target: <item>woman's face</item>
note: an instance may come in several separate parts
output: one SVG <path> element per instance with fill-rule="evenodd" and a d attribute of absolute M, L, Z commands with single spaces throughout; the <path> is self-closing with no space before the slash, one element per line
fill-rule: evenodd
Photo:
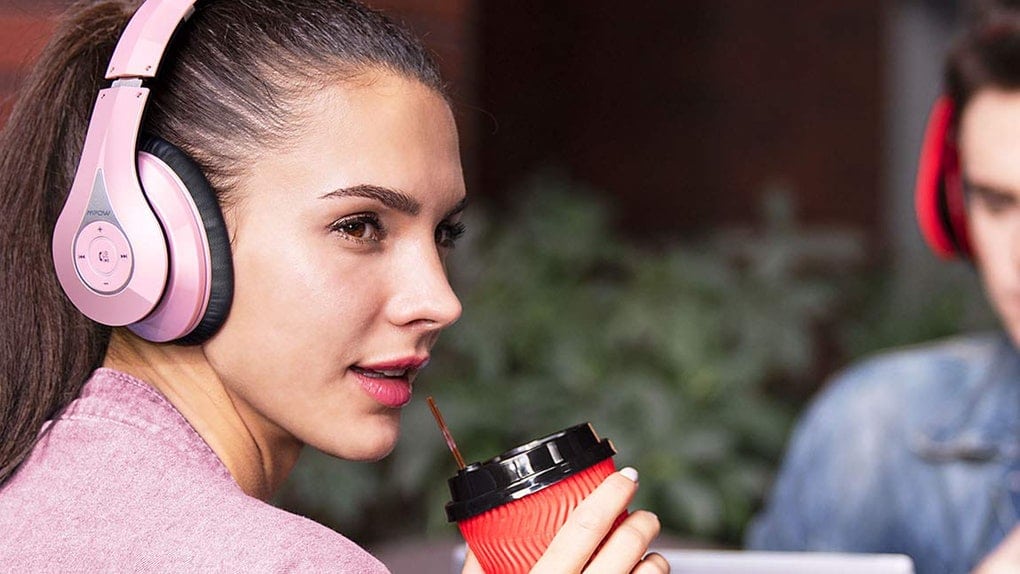
<path fill-rule="evenodd" d="M 441 96 L 419 83 L 385 72 L 375 72 L 362 84 L 337 86 L 309 94 L 306 130 L 283 150 L 258 160 L 240 187 L 236 203 L 225 215 L 232 236 L 235 291 L 229 318 L 203 349 L 254 435 L 289 442 L 292 438 L 344 459 L 371 460 L 387 455 L 397 439 L 401 407 L 411 399 L 411 387 L 440 332 L 459 318 L 461 307 L 446 278 L 445 259 L 461 230 L 459 222 L 465 194 L 456 130 L 450 109 Z"/>
<path fill-rule="evenodd" d="M 977 265 L 986 291 L 1002 322 L 1015 344 L 1020 345 L 1020 92 L 985 89 L 977 93 L 968 104 L 960 121 L 960 153 L 968 194 L 968 222 Z"/>

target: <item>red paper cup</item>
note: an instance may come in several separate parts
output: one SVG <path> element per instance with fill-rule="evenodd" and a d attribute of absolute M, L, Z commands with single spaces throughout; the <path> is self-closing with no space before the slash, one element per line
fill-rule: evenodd
<path fill-rule="evenodd" d="M 487 574 L 526 574 L 542 555 L 574 507 L 616 469 L 612 457 L 616 451 L 608 439 L 599 439 L 590 424 L 581 424 L 513 449 L 485 462 L 471 464 L 448 481 L 453 499 L 445 506 L 449 520 L 457 523 L 468 545 Z M 617 520 L 617 524 L 627 516 L 625 511 Z"/>

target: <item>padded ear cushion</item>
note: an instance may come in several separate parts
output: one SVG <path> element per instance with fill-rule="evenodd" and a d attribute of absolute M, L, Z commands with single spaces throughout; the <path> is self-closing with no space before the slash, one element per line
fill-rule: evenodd
<path fill-rule="evenodd" d="M 139 137 L 139 151 L 147 152 L 157 157 L 175 172 L 190 194 L 201 218 L 208 243 L 211 264 L 210 295 L 208 305 L 200 321 L 191 332 L 175 340 L 175 343 L 192 345 L 202 343 L 214 334 L 224 322 L 230 310 L 234 289 L 232 256 L 227 230 L 219 203 L 207 179 L 197 164 L 184 152 L 172 144 L 156 136 L 144 134 Z"/>
<path fill-rule="evenodd" d="M 944 226 L 955 248 L 955 254 L 967 258 L 972 256 L 968 226 L 963 176 L 960 164 L 958 148 L 953 137 L 947 141 L 947 149 L 941 193 L 939 195 L 939 213 Z"/>
<path fill-rule="evenodd" d="M 944 258 L 959 256 L 970 257 L 962 181 L 956 147 L 951 135 L 955 110 L 953 103 L 947 96 L 942 96 L 936 102 L 930 115 L 923 142 L 915 191 L 915 208 L 921 231 L 929 247 L 938 255 Z"/>

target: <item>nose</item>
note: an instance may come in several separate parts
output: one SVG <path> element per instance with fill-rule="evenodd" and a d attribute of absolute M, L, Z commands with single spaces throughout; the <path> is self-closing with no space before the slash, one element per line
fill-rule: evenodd
<path fill-rule="evenodd" d="M 397 272 L 393 274 L 392 296 L 388 304 L 387 316 L 393 325 L 418 327 L 430 331 L 438 331 L 451 325 L 461 316 L 462 305 L 450 285 L 443 260 L 434 242 L 430 241 L 428 245 L 409 249 L 399 259 Z"/>

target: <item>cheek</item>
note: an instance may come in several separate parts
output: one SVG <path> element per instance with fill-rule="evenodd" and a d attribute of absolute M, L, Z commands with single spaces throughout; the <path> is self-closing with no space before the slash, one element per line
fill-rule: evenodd
<path fill-rule="evenodd" d="M 976 258 L 980 261 L 988 260 L 994 257 L 999 250 L 995 248 L 1002 230 L 997 228 L 996 220 L 988 215 L 984 210 L 973 206 L 968 212 L 968 231 L 975 253 Z"/>
<path fill-rule="evenodd" d="M 297 372 L 306 380 L 329 379 L 345 366 L 345 355 L 357 351 L 356 342 L 371 327 L 374 312 L 373 289 L 364 283 L 364 274 L 359 272 L 356 258 L 332 248 L 328 241 L 314 242 L 293 234 L 280 237 L 259 237 L 237 246 L 235 254 L 235 296 L 227 322 L 211 343 L 221 368 L 230 372 L 221 374 L 234 380 L 271 379 L 277 384 L 297 380 Z"/>
<path fill-rule="evenodd" d="M 251 320 L 265 323 L 267 327 L 283 328 L 305 321 L 304 317 L 311 306 L 333 306 L 327 298 L 328 291 L 325 286 L 327 271 L 325 267 L 316 263 L 316 257 L 307 248 L 286 239 L 261 241 L 240 250 L 235 260 L 236 285 L 235 302 L 237 308 L 233 310 Z"/>
<path fill-rule="evenodd" d="M 979 210 L 974 210 L 969 221 L 969 231 L 975 254 L 975 262 L 986 289 L 993 300 L 1005 290 L 1012 290 L 1015 282 L 1017 265 L 1016 261 L 1017 246 L 1013 245 L 1015 238 L 1012 228 L 1015 224 L 1008 216 L 992 217 Z"/>

